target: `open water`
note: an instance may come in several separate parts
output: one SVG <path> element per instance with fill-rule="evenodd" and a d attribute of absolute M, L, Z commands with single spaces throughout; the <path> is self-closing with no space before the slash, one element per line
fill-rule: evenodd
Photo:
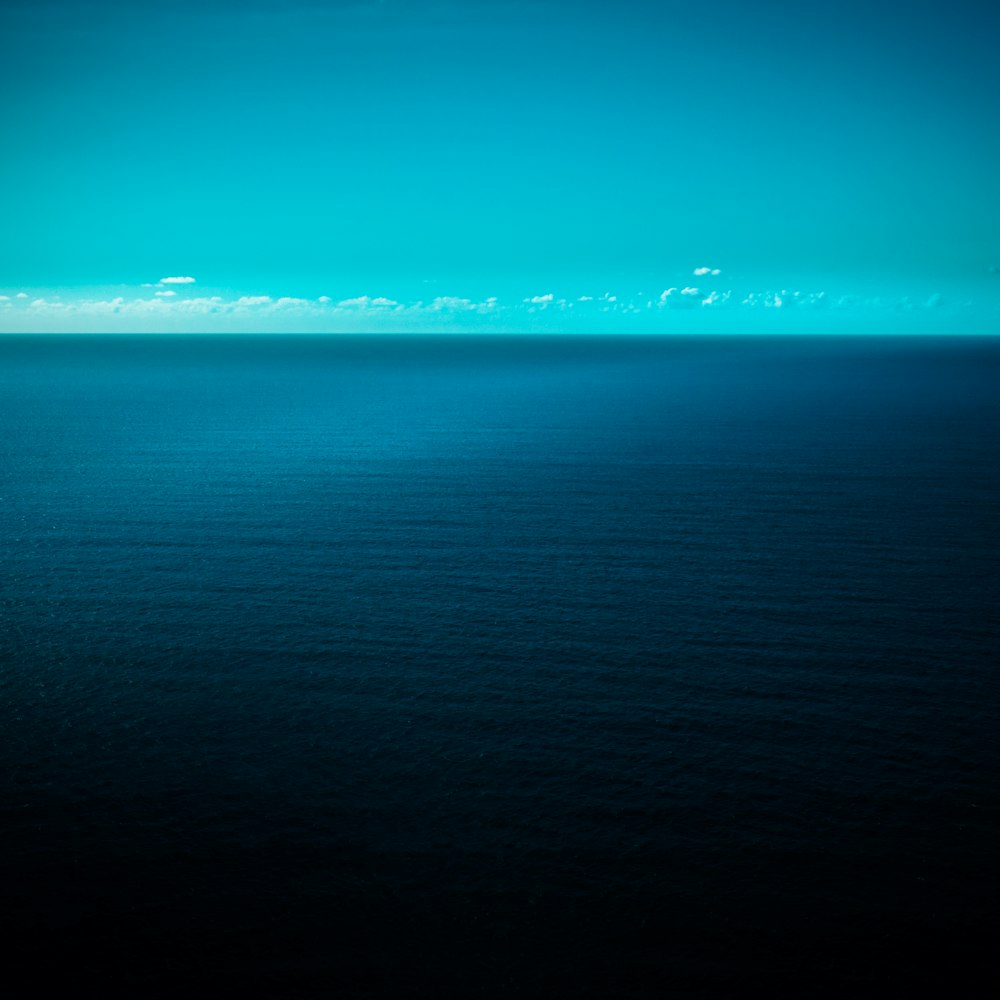
<path fill-rule="evenodd" d="M 997 665 L 1000 642 L 1000 340 L 967 338 L 63 337 L 0 338 L 0 670 L 4 756 L 2 776 L 3 939 L 36 988 L 61 980 L 131 997 L 199 988 L 310 996 L 638 996 L 740 993 L 752 985 L 889 991 L 936 979 L 952 988 L 996 967 L 990 954 L 998 864 Z"/>

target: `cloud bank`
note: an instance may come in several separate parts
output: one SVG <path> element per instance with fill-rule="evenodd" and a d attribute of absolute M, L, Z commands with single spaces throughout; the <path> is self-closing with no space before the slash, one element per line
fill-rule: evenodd
<path fill-rule="evenodd" d="M 938 291 L 904 297 L 833 294 L 823 290 L 710 288 L 692 284 L 673 284 L 654 296 L 606 291 L 566 295 L 547 291 L 506 300 L 496 295 L 478 298 L 450 294 L 415 300 L 368 293 L 345 297 L 324 294 L 317 297 L 227 292 L 194 294 L 192 276 L 162 277 L 155 285 L 117 289 L 114 294 L 62 294 L 49 290 L 4 289 L 0 297 L 0 332 L 652 332 L 851 332 L 862 327 L 867 332 L 904 332 L 909 329 L 963 332 L 952 320 L 973 315 L 975 303 L 952 299 Z M 1000 330 L 1000 304 L 980 313 L 997 321 L 989 332 Z M 695 268 L 707 278 L 718 277 L 718 269 Z"/>

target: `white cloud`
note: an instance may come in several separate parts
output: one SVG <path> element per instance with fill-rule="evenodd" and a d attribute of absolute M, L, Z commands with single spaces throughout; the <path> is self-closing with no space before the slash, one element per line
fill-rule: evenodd
<path fill-rule="evenodd" d="M 167 307 L 170 312 L 178 311 L 182 313 L 205 314 L 216 314 L 233 310 L 233 304 L 224 302 L 218 295 L 211 297 L 201 297 L 190 299 L 180 299 L 175 302 L 160 300 L 160 304 Z"/>
<path fill-rule="evenodd" d="M 716 268 L 712 268 L 705 266 L 694 268 L 693 274 L 696 276 L 719 276 L 721 273 L 720 269 Z"/>
<path fill-rule="evenodd" d="M 722 293 L 713 290 L 707 297 L 702 300 L 702 305 L 706 307 L 722 308 L 730 305 L 732 293 L 728 290 Z"/>
<path fill-rule="evenodd" d="M 337 308 L 346 309 L 358 309 L 363 310 L 371 308 L 378 309 L 384 309 L 397 307 L 400 304 L 394 300 L 382 296 L 374 297 L 366 295 L 342 300 L 337 303 Z"/>
<path fill-rule="evenodd" d="M 118 296 L 110 300 L 85 300 L 77 304 L 76 310 L 84 314 L 95 315 L 119 314 L 125 304 L 125 300 L 122 296 Z M 136 303 L 130 303 L 131 306 Z"/>
<path fill-rule="evenodd" d="M 458 311 L 462 312 L 477 309 L 477 304 L 470 299 L 450 296 L 442 296 L 434 299 L 428 308 L 432 311 L 436 312 L 445 311 Z"/>
<path fill-rule="evenodd" d="M 754 323 L 771 312 L 776 329 L 785 325 L 781 313 L 800 317 L 793 322 L 829 324 L 833 319 L 807 318 L 806 311 L 815 315 L 819 310 L 843 313 L 848 324 L 862 314 L 909 316 L 913 322 L 940 323 L 934 316 L 950 316 L 974 306 L 925 292 L 907 298 L 830 295 L 822 291 L 705 289 L 687 285 L 668 288 L 655 298 L 642 295 L 558 298 L 552 292 L 503 303 L 495 296 L 481 299 L 453 296 L 402 302 L 386 297 L 364 295 L 336 302 L 326 295 L 314 299 L 265 295 L 189 296 L 188 289 L 157 288 L 148 293 L 137 288 L 118 296 L 83 298 L 68 295 L 58 302 L 54 292 L 39 298 L 24 292 L 0 295 L 1 329 L 15 331 L 192 331 L 277 332 L 290 329 L 320 332 L 376 332 L 386 330 L 470 330 L 507 329 L 518 331 L 547 327 L 556 315 L 565 321 L 567 332 L 605 318 L 627 330 L 627 322 L 643 323 L 660 309 L 681 310 L 676 321 L 704 323 L 708 330 L 723 325 L 723 316 L 699 318 L 699 312 L 726 310 L 726 326 L 737 319 L 731 310 L 765 310 Z"/>
<path fill-rule="evenodd" d="M 196 279 L 190 276 L 173 276 L 159 279 L 158 284 L 162 285 L 169 284 L 190 284 L 195 283 Z"/>
<path fill-rule="evenodd" d="M 701 294 L 698 288 L 688 286 L 683 288 L 672 287 L 664 291 L 660 297 L 660 303 L 671 308 L 692 308 L 700 304 Z"/>
<path fill-rule="evenodd" d="M 830 305 L 841 307 L 850 307 L 861 302 L 853 296 L 843 296 L 834 303 L 830 301 L 825 292 L 805 292 L 782 289 L 778 291 L 750 292 L 742 301 L 743 306 L 782 309 L 794 307 L 817 308 L 824 308 Z M 867 304 L 873 306 L 879 305 L 878 300 L 870 300 Z"/>

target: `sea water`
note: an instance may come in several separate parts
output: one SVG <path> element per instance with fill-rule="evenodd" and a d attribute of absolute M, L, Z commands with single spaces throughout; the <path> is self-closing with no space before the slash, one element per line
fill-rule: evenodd
<path fill-rule="evenodd" d="M 1000 529 L 1000 341 L 974 338 L 277 337 L 6 337 L 0 339 L 0 653 L 2 658 L 4 937 L 37 981 L 68 974 L 110 990 L 251 987 L 287 995 L 644 995 L 781 983 L 883 988 L 986 969 L 997 860 L 996 723 Z"/>

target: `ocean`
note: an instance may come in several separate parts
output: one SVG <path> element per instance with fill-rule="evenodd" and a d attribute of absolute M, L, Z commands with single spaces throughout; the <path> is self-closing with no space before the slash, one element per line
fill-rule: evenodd
<path fill-rule="evenodd" d="M 673 996 L 734 994 L 751 987 L 888 991 L 937 983 L 961 991 L 996 967 L 991 951 L 998 868 L 997 668 L 1000 645 L 1000 339 L 963 337 L 7 336 L 0 338 L 0 700 L 3 722 L 3 941 L 34 986 L 93 983 L 106 995 L 229 989 L 292 996 Z"/>

